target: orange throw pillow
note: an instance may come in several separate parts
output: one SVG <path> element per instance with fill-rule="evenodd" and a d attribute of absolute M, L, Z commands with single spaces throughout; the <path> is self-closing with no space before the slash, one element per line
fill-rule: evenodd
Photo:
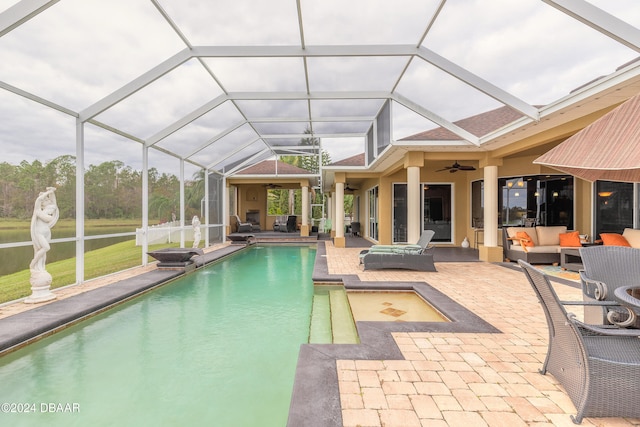
<path fill-rule="evenodd" d="M 616 233 L 601 233 L 600 236 L 602 240 L 604 245 L 617 246 L 624 246 L 629 247 L 631 246 L 625 237 L 620 234 Z"/>
<path fill-rule="evenodd" d="M 579 231 L 575 231 L 573 232 L 563 233 L 559 234 L 559 241 L 561 247 L 582 247 L 579 235 Z"/>
<path fill-rule="evenodd" d="M 517 232 L 514 239 L 519 240 L 519 241 L 525 251 L 527 251 L 526 247 L 531 247 L 535 246 L 530 236 L 525 232 Z"/>

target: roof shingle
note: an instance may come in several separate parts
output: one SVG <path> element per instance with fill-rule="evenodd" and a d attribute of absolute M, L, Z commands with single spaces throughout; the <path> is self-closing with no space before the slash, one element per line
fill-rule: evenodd
<path fill-rule="evenodd" d="M 510 123 L 524 116 L 524 114 L 507 106 L 505 106 L 457 121 L 453 123 L 474 135 L 479 137 L 501 128 Z M 442 127 L 433 129 L 409 136 L 401 139 L 401 141 L 416 140 L 460 140 L 461 137 L 450 131 Z"/>

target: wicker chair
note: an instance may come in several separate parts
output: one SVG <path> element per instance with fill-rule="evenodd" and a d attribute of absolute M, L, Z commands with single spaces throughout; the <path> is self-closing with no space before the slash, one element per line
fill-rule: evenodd
<path fill-rule="evenodd" d="M 549 342 L 547 355 L 540 373 L 545 374 L 549 371 L 565 389 L 577 410 L 577 415 L 570 418 L 579 425 L 584 417 L 640 417 L 640 395 L 638 391 L 640 384 L 640 330 L 619 328 L 615 326 L 598 326 L 586 324 L 577 320 L 573 314 L 567 312 L 563 305 L 581 305 L 585 302 L 563 302 L 559 300 L 546 275 L 520 259 L 519 261 L 541 304 L 546 317 L 549 333 Z"/>
<path fill-rule="evenodd" d="M 640 277 L 640 249 L 618 246 L 595 246 L 580 248 L 580 253 L 584 269 L 579 272 L 585 301 L 606 301 L 613 302 L 612 307 L 604 304 L 600 307 L 592 306 L 585 308 L 585 319 L 588 323 L 609 324 L 614 324 L 625 327 L 634 325 L 640 328 L 640 310 L 632 310 L 618 306 L 619 301 L 615 296 L 616 289 L 627 285 L 637 284 Z"/>
<path fill-rule="evenodd" d="M 252 224 L 247 222 L 243 223 L 240 219 L 238 215 L 232 215 L 235 217 L 236 223 L 236 232 L 239 233 L 251 232 L 252 230 Z"/>

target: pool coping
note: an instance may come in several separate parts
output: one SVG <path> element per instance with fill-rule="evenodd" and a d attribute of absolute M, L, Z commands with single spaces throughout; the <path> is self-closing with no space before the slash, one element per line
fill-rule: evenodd
<path fill-rule="evenodd" d="M 342 418 L 336 360 L 405 360 L 392 335 L 394 332 L 498 333 L 502 332 L 463 306 L 425 282 L 362 282 L 357 275 L 329 275 L 326 259 L 326 249 L 323 241 L 318 243 L 313 279 L 317 283 L 343 283 L 346 289 L 373 290 L 413 290 L 427 300 L 450 320 L 450 322 L 356 322 L 361 344 L 303 344 L 300 349 L 289 412 L 287 427 L 296 427 L 302 425 L 309 427 L 343 426 Z"/>
<path fill-rule="evenodd" d="M 98 288 L 0 319 L 0 356 L 17 349 L 32 342 L 50 335 L 62 329 L 93 315 L 97 314 L 111 307 L 171 281 L 186 274 L 184 269 L 157 269 Z M 193 258 L 195 267 L 199 268 L 244 249 L 246 245 L 230 245 Z"/>

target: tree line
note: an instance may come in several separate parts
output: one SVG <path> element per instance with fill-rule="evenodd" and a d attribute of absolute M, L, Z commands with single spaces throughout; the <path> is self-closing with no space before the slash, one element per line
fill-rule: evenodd
<path fill-rule="evenodd" d="M 62 155 L 44 164 L 37 159 L 31 163 L 23 160 L 18 166 L 4 162 L 0 163 L 0 217 L 18 219 L 27 219 L 32 217 L 34 200 L 47 187 L 56 187 L 56 196 L 61 218 L 76 218 L 76 172 L 75 155 Z M 94 165 L 89 165 L 85 171 L 85 218 L 90 219 L 134 219 L 142 217 L 142 171 L 136 170 L 120 161 L 114 160 Z M 179 178 L 172 174 L 162 173 L 151 167 L 148 172 L 149 202 L 149 219 L 162 221 L 170 220 L 173 214 L 179 215 Z M 204 195 L 204 172 L 200 171 L 190 180 L 185 182 L 185 218 L 200 214 L 200 202 Z"/>

